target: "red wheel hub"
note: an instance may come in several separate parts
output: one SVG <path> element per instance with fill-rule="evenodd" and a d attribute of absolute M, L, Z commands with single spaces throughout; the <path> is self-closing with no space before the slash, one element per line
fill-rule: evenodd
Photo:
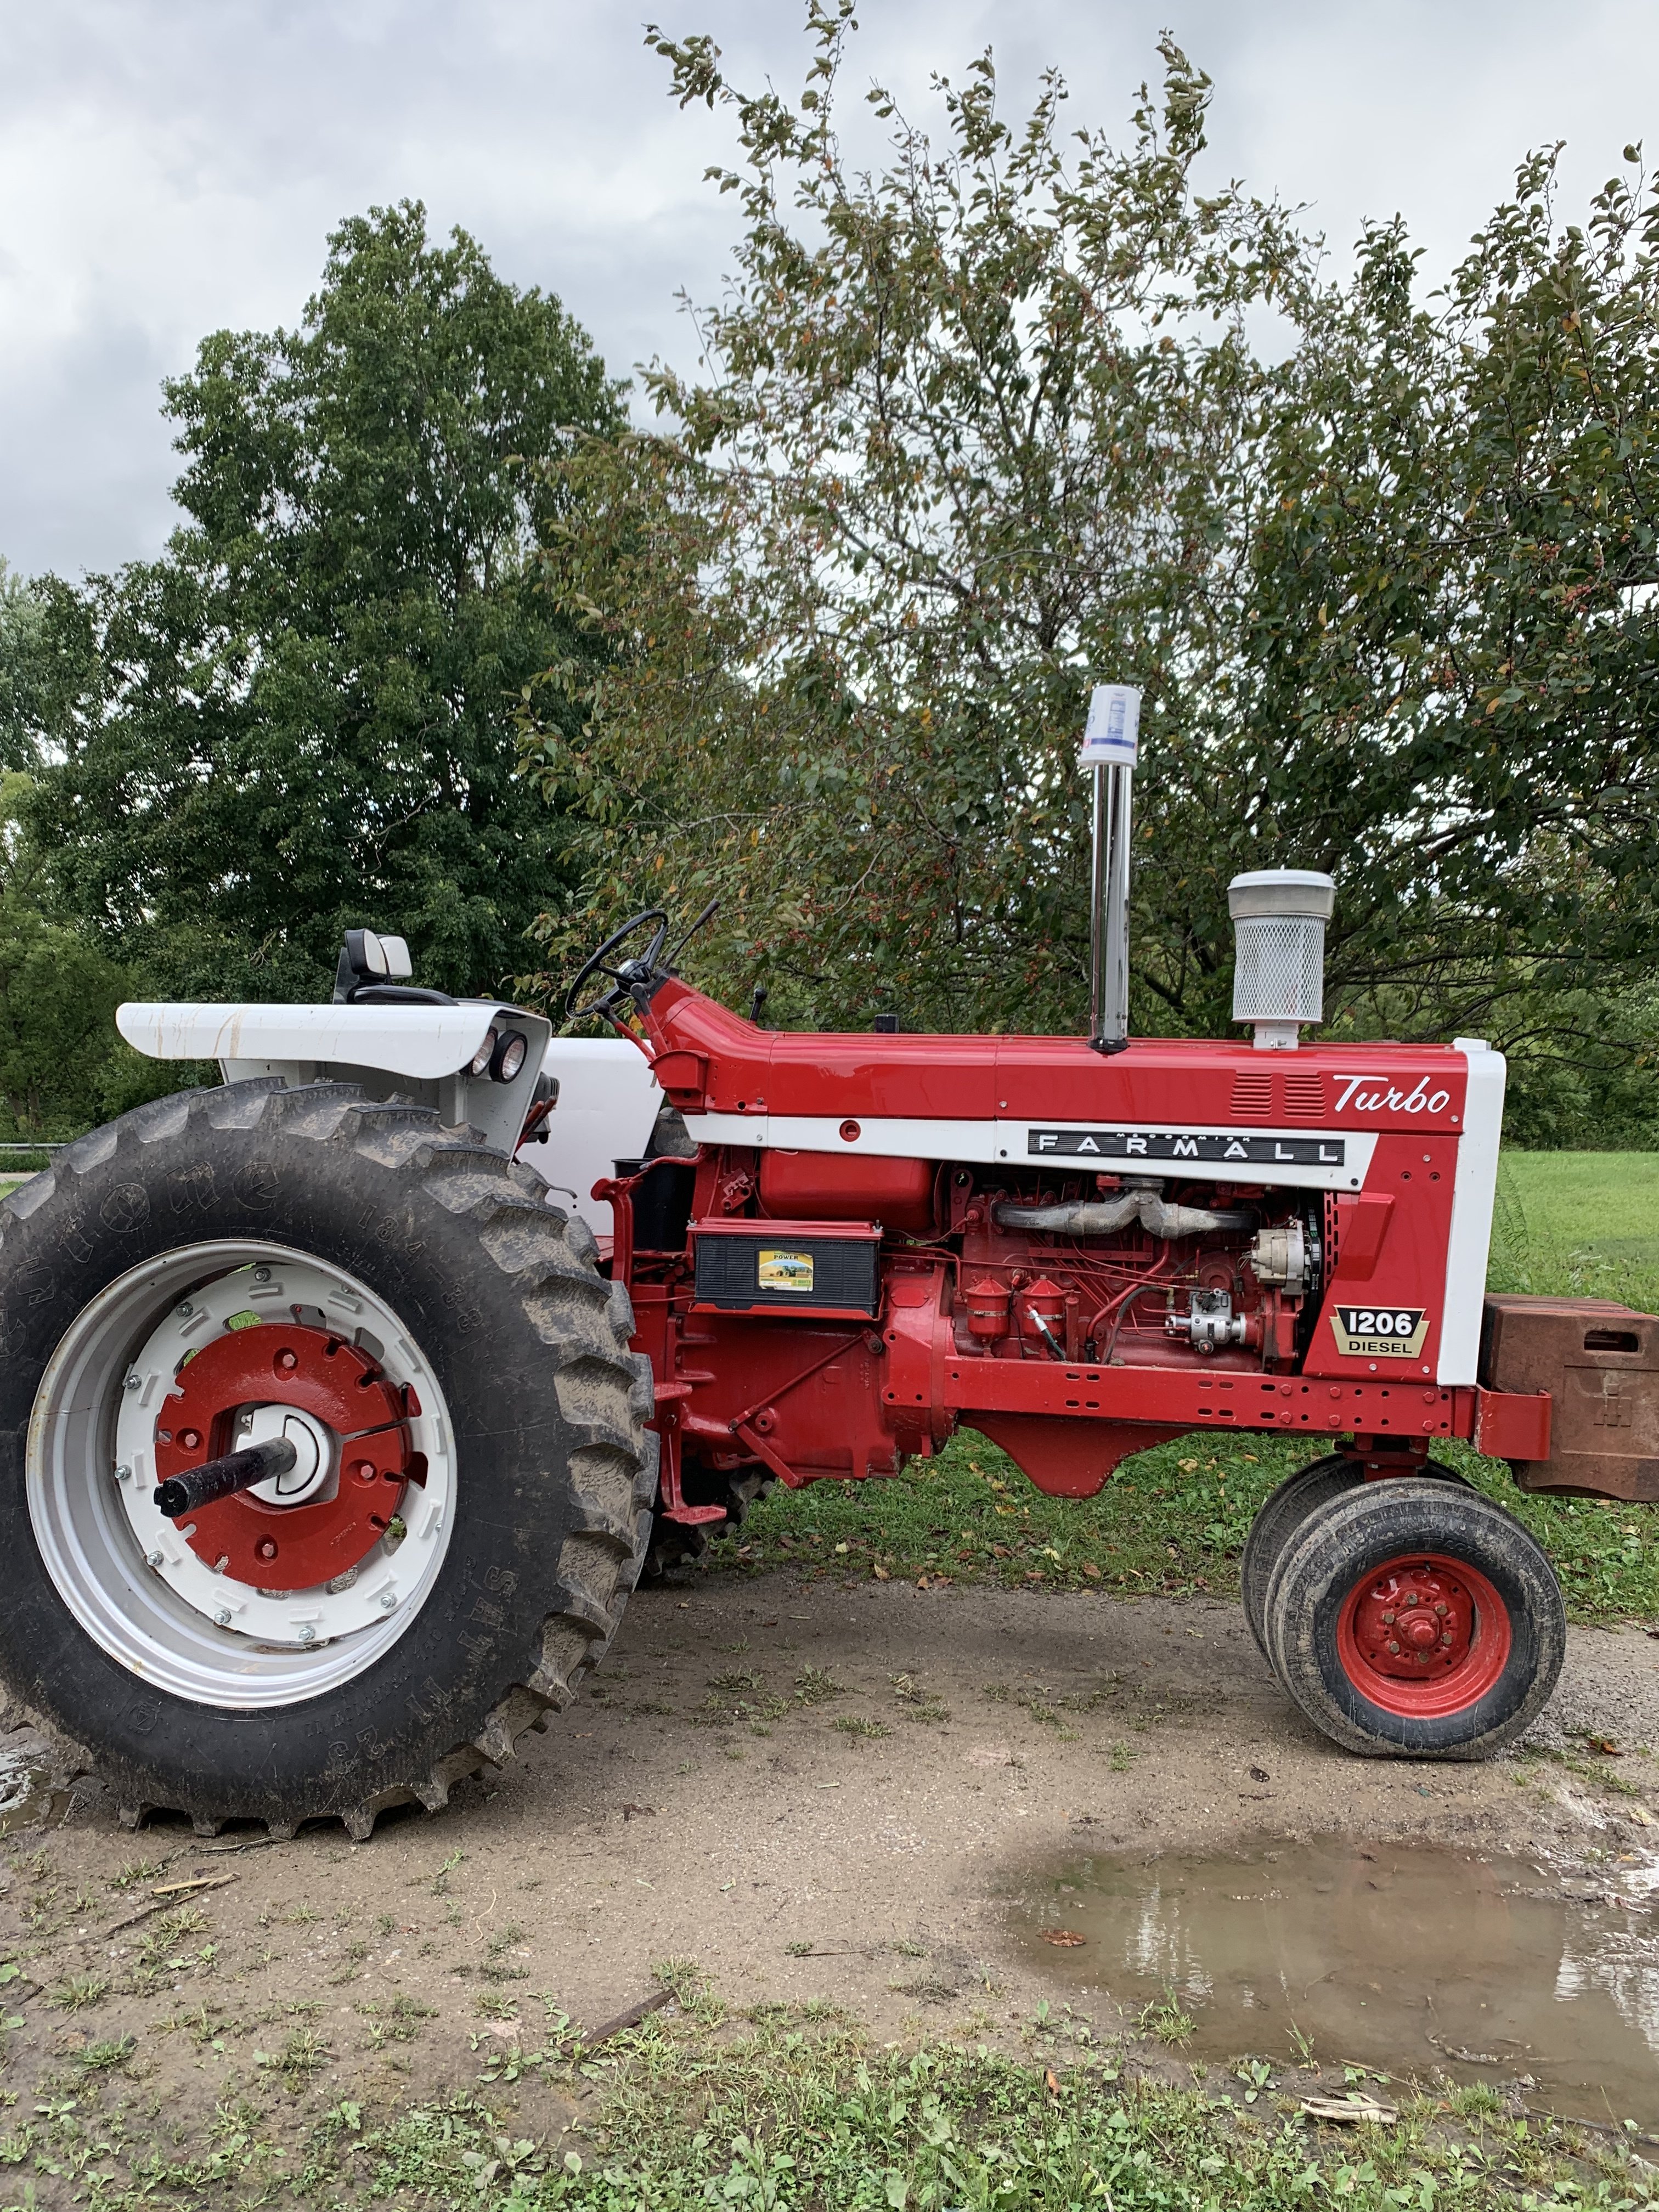
<path fill-rule="evenodd" d="M 158 1416 L 155 1445 L 159 1481 L 235 1449 L 236 1416 L 248 1409 L 276 1405 L 310 1415 L 328 1436 L 331 1463 L 325 1480 L 305 1502 L 280 1504 L 244 1492 L 192 1511 L 176 1523 L 198 1556 L 230 1577 L 263 1589 L 290 1591 L 316 1587 L 355 1568 L 386 1532 L 407 1482 L 423 1472 L 410 1452 L 405 1419 L 415 1408 L 365 1353 L 324 1329 L 274 1322 L 224 1332 L 187 1360 Z"/>
<path fill-rule="evenodd" d="M 1346 1677 L 1373 1703 L 1401 1716 L 1434 1718 L 1465 1711 L 1489 1692 L 1503 1674 L 1513 1640 L 1508 1608 L 1488 1578 L 1467 1563 L 1431 1554 L 1414 1553 L 1385 1562 L 1358 1582 L 1344 1601 L 1337 1625 L 1337 1653 Z"/>

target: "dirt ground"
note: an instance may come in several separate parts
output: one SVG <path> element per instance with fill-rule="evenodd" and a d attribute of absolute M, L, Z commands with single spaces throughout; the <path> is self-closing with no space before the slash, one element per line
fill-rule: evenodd
<path fill-rule="evenodd" d="M 654 1961 L 693 1956 L 732 2004 L 819 1999 L 845 2008 L 881 2036 L 963 2027 L 999 2033 L 1055 1991 L 1012 1933 L 1009 1901 L 1034 1875 L 1080 1852 L 1197 1848 L 1264 1834 L 1413 1838 L 1573 1859 L 1658 1844 L 1659 1760 L 1659 1644 L 1638 1629 L 1573 1632 L 1562 1689 L 1528 1753 L 1480 1766 L 1352 1759 L 1316 1735 L 1282 1698 L 1233 1604 L 818 1582 L 780 1576 L 643 1591 L 590 1692 L 499 1780 L 465 1787 L 441 1816 L 392 1816 L 361 1847 L 328 1826 L 275 1845 L 250 1832 L 203 1840 L 178 1821 L 125 1833 L 95 1776 L 80 1778 L 0 1844 L 0 1960 L 17 1962 L 0 1999 L 15 2021 L 1 2085 L 27 2105 L 94 2047 L 135 2039 L 128 2071 L 168 2124 L 187 2126 L 279 2067 L 299 2112 L 352 2097 L 368 2108 L 473 2085 L 489 2060 L 544 2034 L 544 1999 L 592 2029 L 652 1990 Z M 1616 1770 L 1594 1751 L 1595 1736 L 1620 1747 Z M 200 1879 L 222 1886 L 155 1894 Z"/>

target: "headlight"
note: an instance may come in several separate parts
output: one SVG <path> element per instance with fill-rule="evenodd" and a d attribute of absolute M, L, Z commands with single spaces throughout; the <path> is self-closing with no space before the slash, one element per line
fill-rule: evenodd
<path fill-rule="evenodd" d="M 469 1065 L 468 1073 L 472 1078 L 481 1078 L 490 1071 L 492 1060 L 501 1041 L 500 1032 L 491 1026 Z"/>
<path fill-rule="evenodd" d="M 503 1084 L 511 1083 L 523 1068 L 528 1048 L 528 1039 L 523 1033 L 508 1030 L 500 1035 L 489 1063 L 489 1072 L 494 1080 Z"/>

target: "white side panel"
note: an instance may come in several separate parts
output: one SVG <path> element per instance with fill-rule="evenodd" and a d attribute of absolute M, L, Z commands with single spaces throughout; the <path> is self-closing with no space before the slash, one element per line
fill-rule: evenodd
<path fill-rule="evenodd" d="M 663 1100 L 660 1089 L 646 1058 L 636 1047 L 620 1039 L 554 1037 L 549 1044 L 542 1066 L 560 1083 L 558 1103 L 548 1121 L 549 1142 L 526 1146 L 520 1156 L 553 1186 L 574 1194 L 575 1209 L 599 1236 L 613 1234 L 612 1207 L 589 1196 L 594 1182 L 611 1176 L 617 1159 L 642 1157 Z"/>
<path fill-rule="evenodd" d="M 691 1134 L 706 1144 L 935 1159 L 1030 1166 L 1048 1161 L 1064 1167 L 1202 1180 L 1258 1182 L 1277 1187 L 1345 1190 L 1362 1186 L 1376 1142 L 1375 1133 L 1185 1125 L 1179 1131 L 1117 1123 L 1107 1129 L 1079 1122 L 1030 1123 L 987 1120 L 860 1119 L 858 1136 L 849 1142 L 842 1136 L 842 1122 L 828 1117 L 707 1114 L 685 1117 Z M 1059 1153 L 1031 1146 L 1059 1132 L 1123 1139 L 1122 1151 Z M 1226 1158 L 1225 1148 L 1237 1139 L 1283 1151 L 1287 1158 Z M 1216 1157 L 1168 1157 L 1170 1138 L 1198 1140 Z"/>
<path fill-rule="evenodd" d="M 471 1062 L 499 1008 L 495 1002 L 473 1001 L 453 1007 L 421 1006 L 318 1006 L 125 1003 L 117 1009 L 117 1028 L 129 1044 L 151 1057 L 256 1063 L 328 1063 L 373 1067 L 427 1082 L 453 1074 Z"/>
<path fill-rule="evenodd" d="M 1455 1170 L 1437 1382 L 1443 1385 L 1474 1384 L 1476 1381 L 1507 1068 L 1504 1057 L 1477 1040 L 1456 1039 L 1453 1046 L 1464 1053 L 1468 1071 L 1467 1103 Z"/>

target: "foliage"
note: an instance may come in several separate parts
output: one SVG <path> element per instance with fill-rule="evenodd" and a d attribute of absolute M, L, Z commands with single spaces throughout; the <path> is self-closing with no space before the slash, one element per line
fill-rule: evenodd
<path fill-rule="evenodd" d="M 1458 2116 L 1452 2095 L 1406 2098 L 1399 2123 L 1352 2130 L 1310 2127 L 1286 2099 L 1253 2112 L 1200 2085 L 1174 2087 L 1133 2070 L 1075 2014 L 1032 2023 L 1030 2051 L 1016 2056 L 980 2042 L 939 2039 L 878 2047 L 855 2029 L 815 2023 L 811 2010 L 770 2005 L 714 2032 L 690 2020 L 640 2029 L 599 2068 L 606 2093 L 596 2116 L 557 2142 L 528 2137 L 475 2096 L 416 2106 L 316 2160 L 317 2177 L 362 2178 L 375 2198 L 580 2212 L 685 2212 L 713 2203 L 760 2207 L 824 2205 L 884 2212 L 985 2205 L 1025 2212 L 1097 2205 L 1135 2212 L 1182 2206 L 1244 2212 L 1336 2200 L 1367 2212 L 1402 2205 L 1633 2207 L 1652 2200 L 1631 2162 L 1570 2123 Z"/>
<path fill-rule="evenodd" d="M 567 495 L 534 471 L 571 428 L 614 429 L 619 399 L 582 333 L 554 298 L 502 282 L 471 237 L 430 243 L 422 207 L 407 203 L 346 222 L 332 236 L 322 284 L 297 331 L 214 334 L 201 344 L 194 372 L 166 386 L 185 470 L 174 490 L 186 518 L 160 558 L 76 586 L 53 580 L 39 587 L 44 663 L 36 713 L 43 756 L 29 819 L 67 913 L 183 994 L 314 998 L 327 990 L 343 927 L 367 922 L 408 935 L 427 981 L 462 990 L 485 987 L 516 965 L 525 924 L 561 890 L 562 829 L 514 777 L 514 708 L 533 673 L 574 642 L 538 588 L 532 549 L 556 523 Z"/>
<path fill-rule="evenodd" d="M 175 1078 L 131 1050 L 117 1036 L 112 1017 L 118 1000 L 131 994 L 127 972 L 84 935 L 56 921 L 44 903 L 41 863 L 22 832 L 18 818 L 30 799 L 30 779 L 15 770 L 0 780 L 0 1133 L 7 1141 L 59 1139 L 79 1133 L 91 1115 L 103 1118 L 172 1086 Z"/>
<path fill-rule="evenodd" d="M 33 723 L 42 668 L 44 611 L 40 592 L 0 556 L 0 771 L 21 771 L 33 763 Z"/>
<path fill-rule="evenodd" d="M 936 144 L 878 87 L 869 98 L 892 135 L 884 167 L 855 170 L 833 124 L 848 0 L 815 0 L 809 83 L 795 101 L 730 86 L 709 40 L 654 37 L 678 97 L 731 112 L 743 163 L 715 177 L 746 225 L 727 290 L 697 318 L 700 372 L 652 371 L 659 432 L 582 443 L 559 468 L 580 522 L 550 539 L 549 586 L 608 653 L 553 665 L 539 699 L 581 702 L 586 723 L 529 729 L 529 764 L 550 798 L 586 808 L 589 884 L 605 914 L 659 896 L 726 896 L 725 935 L 700 957 L 728 994 L 764 979 L 785 1020 L 854 1024 L 896 1004 L 920 1027 L 1076 1029 L 1086 973 L 1086 819 L 1073 753 L 1091 682 L 1128 678 L 1145 687 L 1133 940 L 1137 1025 L 1195 1033 L 1225 1027 L 1231 954 L 1224 886 L 1237 868 L 1279 863 L 1329 868 L 1340 879 L 1327 998 L 1336 1034 L 1468 1030 L 1568 1052 L 1588 1029 L 1611 1068 L 1637 1048 L 1607 1018 L 1628 979 L 1649 973 L 1656 905 L 1652 714 L 1658 457 L 1650 405 L 1659 343 L 1659 213 L 1637 180 L 1609 183 L 1583 228 L 1557 220 L 1551 155 L 1533 157 L 1441 297 L 1424 306 L 1400 226 L 1368 228 L 1346 283 L 1280 207 L 1200 179 L 1209 82 L 1166 40 L 1161 106 L 1143 94 L 1125 151 L 1093 130 L 1064 137 L 1056 76 L 1018 130 L 1000 119 L 989 57 L 941 91 L 946 133 Z M 542 927 L 553 961 L 574 948 L 556 915 Z"/>

